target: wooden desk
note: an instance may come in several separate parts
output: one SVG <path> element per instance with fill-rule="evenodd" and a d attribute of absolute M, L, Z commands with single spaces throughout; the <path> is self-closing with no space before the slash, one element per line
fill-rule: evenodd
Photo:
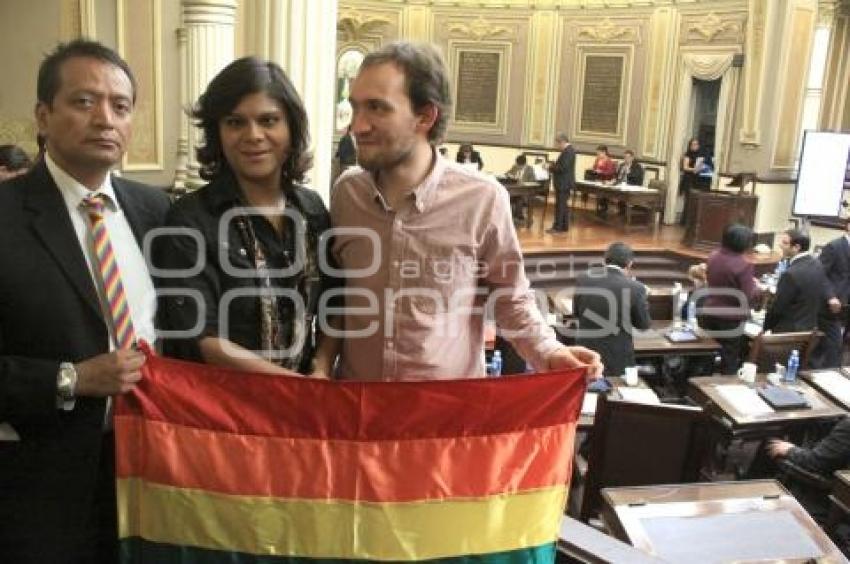
<path fill-rule="evenodd" d="M 735 194 L 718 191 L 703 191 L 692 190 L 689 199 L 690 210 L 685 210 L 686 217 L 690 218 L 683 241 L 686 246 L 704 250 L 709 250 L 719 246 L 725 226 L 734 223 L 739 223 L 753 228 L 758 201 L 758 196 L 753 195 Z"/>
<path fill-rule="evenodd" d="M 748 385 L 736 377 L 724 376 L 697 377 L 690 379 L 688 395 L 727 430 L 734 436 L 745 434 L 773 434 L 780 430 L 817 421 L 836 419 L 845 415 L 844 411 L 803 380 L 798 380 L 794 387 L 802 393 L 812 407 L 807 409 L 775 411 L 754 415 L 740 412 L 719 392 L 718 387 L 725 385 L 742 385 L 754 388 L 767 382 L 764 374 L 759 374 L 755 385 Z"/>
<path fill-rule="evenodd" d="M 843 370 L 832 369 L 801 371 L 799 376 L 814 388 L 827 397 L 834 403 L 846 411 L 850 411 L 850 378 Z M 836 379 L 840 385 L 836 385 L 825 378 L 827 376 Z"/>
<path fill-rule="evenodd" d="M 538 193 L 542 192 L 543 187 L 547 181 L 533 182 L 519 182 L 504 180 L 499 181 L 507 191 L 510 197 L 517 197 L 523 199 L 526 205 L 526 228 L 531 228 L 533 223 L 532 212 L 532 206 L 534 198 Z"/>
<path fill-rule="evenodd" d="M 597 530 L 577 520 L 564 515 L 561 524 L 557 546 L 558 551 L 580 562 L 595 564 L 627 562 L 635 564 L 648 564 L 665 562 L 635 548 Z"/>
<path fill-rule="evenodd" d="M 670 321 L 652 321 L 650 329 L 643 331 L 636 331 L 633 337 L 635 354 L 637 358 L 643 358 L 655 356 L 673 355 L 690 356 L 701 356 L 713 353 L 720 350 L 720 344 L 714 339 L 705 335 L 698 327 L 695 332 L 699 340 L 685 342 L 673 342 L 666 338 L 664 332 L 674 327 L 674 323 Z"/>
<path fill-rule="evenodd" d="M 647 224 L 652 227 L 663 212 L 662 193 L 658 190 L 642 186 L 605 184 L 597 181 L 579 180 L 576 184 L 576 191 L 582 193 L 582 197 L 585 202 L 588 195 L 592 194 L 599 198 L 606 198 L 613 201 L 624 203 L 626 212 L 625 219 L 626 228 L 632 225 L 632 208 L 638 206 L 650 210 L 650 217 L 657 217 Z"/>
<path fill-rule="evenodd" d="M 641 550 L 672 562 L 761 561 L 809 562 L 812 557 L 817 562 L 848 562 L 841 553 L 803 508 L 779 483 L 773 480 L 750 481 L 603 489 L 603 520 L 614 535 Z"/>
<path fill-rule="evenodd" d="M 612 384 L 612 388 L 607 395 L 609 398 L 620 399 L 625 399 L 620 391 L 621 388 L 629 388 L 646 389 L 651 390 L 651 388 L 644 380 L 639 378 L 637 386 L 630 387 L 625 384 L 624 378 L 620 377 L 606 377 Z M 595 419 L 595 414 L 580 412 L 580 415 L 577 430 L 582 431 L 588 430 L 593 426 Z M 586 392 L 585 396 L 596 396 L 601 395 L 596 393 Z"/>

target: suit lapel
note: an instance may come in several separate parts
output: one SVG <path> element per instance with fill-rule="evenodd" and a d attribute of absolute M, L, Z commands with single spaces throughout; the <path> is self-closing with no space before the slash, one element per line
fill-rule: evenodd
<path fill-rule="evenodd" d="M 98 317 L 102 317 L 102 312 L 90 272 L 69 216 L 65 202 L 43 161 L 33 171 L 30 177 L 31 185 L 26 193 L 24 205 L 26 210 L 32 214 L 32 228 L 47 250 L 60 267 L 79 296 L 97 313 Z"/>
<path fill-rule="evenodd" d="M 145 216 L 142 204 L 133 197 L 132 192 L 124 182 L 119 178 L 113 176 L 112 181 L 118 202 L 140 249 L 143 249 L 143 239 L 148 230 L 144 217 Z"/>

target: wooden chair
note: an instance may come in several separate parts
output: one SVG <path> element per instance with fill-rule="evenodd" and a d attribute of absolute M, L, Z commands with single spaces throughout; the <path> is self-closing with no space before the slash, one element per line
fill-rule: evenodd
<path fill-rule="evenodd" d="M 600 489 L 607 487 L 652 485 L 700 481 L 700 469 L 708 448 L 706 418 L 701 408 L 675 405 L 647 405 L 606 398 L 600 397 L 590 438 L 590 450 L 579 519 L 586 521 L 597 515 L 601 507 Z"/>
<path fill-rule="evenodd" d="M 806 369 L 812 352 L 818 340 L 820 333 L 816 331 L 767 334 L 760 334 L 753 341 L 750 347 L 748 361 L 756 364 L 758 372 L 772 372 L 776 363 L 785 365 L 792 351 L 796 349 L 800 354 L 800 369 Z"/>

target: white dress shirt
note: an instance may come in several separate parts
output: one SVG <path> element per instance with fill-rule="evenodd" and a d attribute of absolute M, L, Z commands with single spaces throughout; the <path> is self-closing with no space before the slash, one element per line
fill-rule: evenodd
<path fill-rule="evenodd" d="M 100 280 L 99 269 L 92 245 L 87 212 L 81 204 L 86 197 L 93 193 L 100 193 L 106 196 L 107 203 L 104 210 L 104 218 L 121 277 L 137 338 L 145 340 L 153 346 L 155 339 L 154 319 L 156 311 L 156 294 L 141 250 L 117 199 L 111 181 L 111 176 L 107 175 L 102 185 L 94 192 L 85 187 L 64 171 L 46 153 L 45 158 L 47 167 L 65 202 L 75 232 L 97 290 L 103 313 L 110 331 L 110 351 L 115 350 L 115 341 L 110 312 Z"/>

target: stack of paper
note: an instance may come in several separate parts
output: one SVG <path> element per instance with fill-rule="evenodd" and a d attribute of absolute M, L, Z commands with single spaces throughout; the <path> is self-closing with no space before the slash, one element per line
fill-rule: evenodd
<path fill-rule="evenodd" d="M 774 413 L 773 409 L 757 394 L 755 390 L 745 385 L 733 384 L 727 385 L 720 385 L 716 387 L 717 392 L 731 405 L 734 410 L 743 415 L 753 416 Z"/>
<path fill-rule="evenodd" d="M 846 406 L 850 406 L 850 380 L 838 372 L 832 371 L 817 372 L 812 374 L 813 381 L 821 388 L 837 399 Z"/>
<path fill-rule="evenodd" d="M 598 394 L 594 393 L 585 393 L 584 399 L 582 404 L 581 411 L 582 414 L 591 415 L 595 414 L 597 403 L 598 398 Z"/>
<path fill-rule="evenodd" d="M 653 390 L 648 388 L 629 387 L 621 386 L 616 389 L 623 399 L 629 402 L 651 404 L 661 404 L 660 400 Z"/>

